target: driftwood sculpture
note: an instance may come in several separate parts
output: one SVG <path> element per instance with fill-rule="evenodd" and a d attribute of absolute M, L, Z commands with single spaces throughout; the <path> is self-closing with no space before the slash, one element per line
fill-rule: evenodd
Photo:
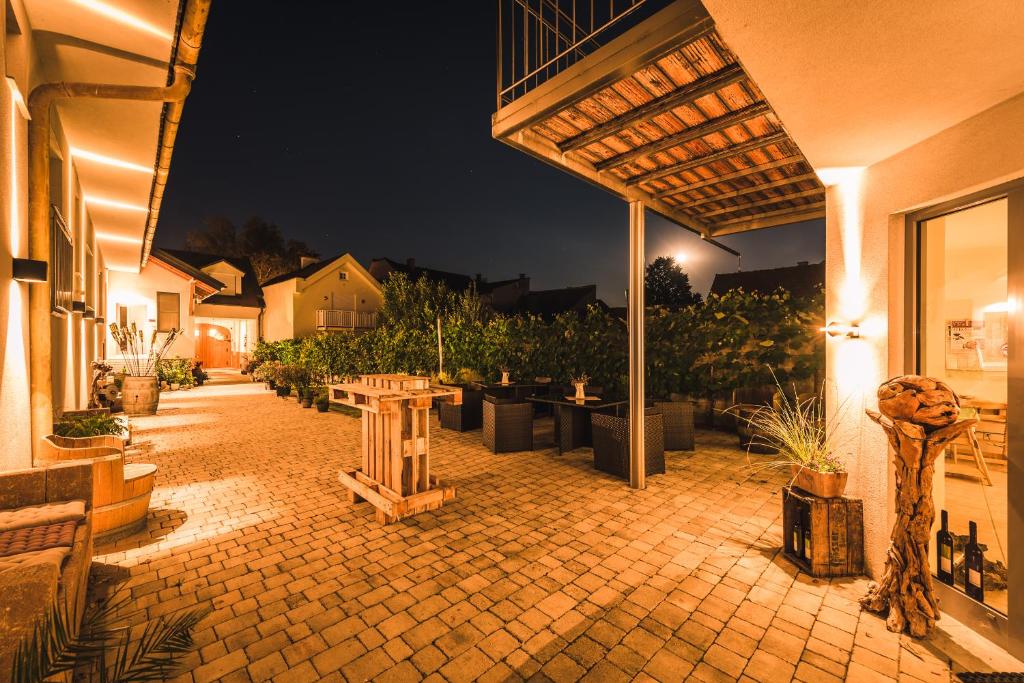
<path fill-rule="evenodd" d="M 975 419 L 958 421 L 960 411 L 959 400 L 954 391 L 941 381 L 915 375 L 906 375 L 886 382 L 877 390 L 880 412 L 866 411 L 869 417 L 883 428 L 895 452 L 896 500 L 897 518 L 891 536 L 891 542 L 881 581 L 870 584 L 868 593 L 861 601 L 862 608 L 887 616 L 887 628 L 894 632 L 906 632 L 915 637 L 927 637 L 939 616 L 939 605 L 933 590 L 928 554 L 928 544 L 935 515 L 932 493 L 935 460 L 942 454 L 945 446 L 975 423 Z"/>

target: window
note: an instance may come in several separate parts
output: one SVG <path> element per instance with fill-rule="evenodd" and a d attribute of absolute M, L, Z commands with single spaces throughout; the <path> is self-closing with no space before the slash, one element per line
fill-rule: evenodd
<path fill-rule="evenodd" d="M 52 311 L 60 313 L 70 313 L 72 309 L 73 283 L 74 277 L 74 254 L 71 236 L 57 206 L 51 206 L 50 281 L 51 286 L 50 290 L 51 306 Z"/>
<path fill-rule="evenodd" d="M 345 271 L 339 271 L 339 280 L 348 280 L 348 273 Z"/>
<path fill-rule="evenodd" d="M 174 329 L 180 328 L 180 293 L 157 292 L 157 332 L 168 332 Z"/>

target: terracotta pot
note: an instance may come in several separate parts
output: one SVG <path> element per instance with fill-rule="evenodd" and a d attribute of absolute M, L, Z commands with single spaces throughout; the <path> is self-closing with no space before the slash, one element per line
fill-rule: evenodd
<path fill-rule="evenodd" d="M 794 477 L 792 485 L 818 497 L 825 498 L 832 498 L 841 497 L 844 493 L 848 477 L 848 472 L 824 473 L 791 463 L 791 471 Z"/>
<path fill-rule="evenodd" d="M 124 377 L 122 388 L 122 405 L 124 413 L 130 416 L 147 415 L 154 415 L 157 411 L 159 399 L 158 380 L 156 376 L 128 376 Z"/>

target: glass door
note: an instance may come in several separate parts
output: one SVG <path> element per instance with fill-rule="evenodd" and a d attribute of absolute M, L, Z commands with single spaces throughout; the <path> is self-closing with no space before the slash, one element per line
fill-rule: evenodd
<path fill-rule="evenodd" d="M 1020 469 L 1022 444 L 1015 409 L 1024 398 L 1021 357 L 1015 354 L 1023 327 L 1019 323 L 1024 276 L 1024 194 L 1013 186 L 962 203 L 946 205 L 911 217 L 911 242 L 916 248 L 916 289 L 914 366 L 917 373 L 943 381 L 961 397 L 961 419 L 976 420 L 972 428 L 946 449 L 936 462 L 933 489 L 936 517 L 928 552 L 943 610 L 1019 656 L 1024 647 L 1024 629 L 1015 628 L 1024 616 L 1024 596 L 1014 577 L 1024 572 L 1024 503 L 1011 493 L 1024 484 L 1024 470 Z"/>

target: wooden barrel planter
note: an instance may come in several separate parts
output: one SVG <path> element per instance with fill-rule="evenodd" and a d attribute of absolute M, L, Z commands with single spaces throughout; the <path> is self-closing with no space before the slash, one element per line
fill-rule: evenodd
<path fill-rule="evenodd" d="M 107 435 L 92 437 L 73 438 L 50 435 L 44 439 L 44 453 L 37 465 L 65 461 L 86 459 L 92 461 L 93 475 L 93 519 L 92 530 L 94 539 L 107 539 L 128 534 L 145 527 L 157 466 L 152 464 L 124 464 L 123 441 L 120 437 Z"/>
<path fill-rule="evenodd" d="M 159 392 L 157 376 L 128 376 L 124 377 L 122 388 L 122 406 L 124 413 L 130 416 L 151 415 L 156 414 L 159 401 Z"/>

